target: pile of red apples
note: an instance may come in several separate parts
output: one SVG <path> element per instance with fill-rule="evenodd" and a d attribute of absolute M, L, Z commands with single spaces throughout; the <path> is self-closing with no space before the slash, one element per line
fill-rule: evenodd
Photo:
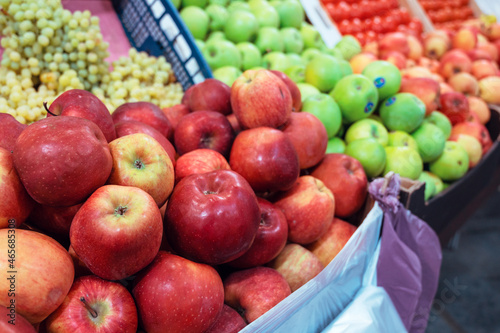
<path fill-rule="evenodd" d="M 324 125 L 312 114 L 301 112 L 301 96 L 296 84 L 283 74 L 262 69 L 245 71 L 231 87 L 212 78 L 188 88 L 181 104 L 162 110 L 148 102 L 127 103 L 111 111 L 94 95 L 82 90 L 70 90 L 62 94 L 48 107 L 48 116 L 28 126 L 20 124 L 9 114 L 0 114 L 0 242 L 3 253 L 0 262 L 2 272 L 15 271 L 13 280 L 0 283 L 1 332 L 73 332 L 78 330 L 120 332 L 236 332 L 258 318 L 314 277 L 339 253 L 356 229 L 354 218 L 366 203 L 367 178 L 360 162 L 344 154 L 325 154 L 328 139 Z"/>

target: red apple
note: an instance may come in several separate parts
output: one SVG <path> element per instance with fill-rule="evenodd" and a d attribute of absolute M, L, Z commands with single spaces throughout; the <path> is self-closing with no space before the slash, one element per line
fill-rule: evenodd
<path fill-rule="evenodd" d="M 45 205 L 35 204 L 33 209 L 27 220 L 27 223 L 39 228 L 42 231 L 57 240 L 63 239 L 68 241 L 69 237 L 70 226 L 74 217 L 79 209 L 82 205 L 82 203 L 76 205 L 64 207 L 54 207 Z"/>
<path fill-rule="evenodd" d="M 500 23 L 496 22 L 488 25 L 483 25 L 482 28 L 482 32 L 488 39 L 493 40 L 499 40 L 500 38 Z"/>
<path fill-rule="evenodd" d="M 277 128 L 285 124 L 288 120 L 292 111 L 293 105 L 293 101 L 290 91 L 285 83 L 270 71 L 263 69 L 258 70 L 247 70 L 234 82 L 231 88 L 231 105 L 234 113 L 238 121 L 242 128 L 253 128 L 265 126 Z"/>
<path fill-rule="evenodd" d="M 416 37 L 412 35 L 407 35 L 408 44 L 409 48 L 408 58 L 416 61 L 420 59 L 423 55 L 424 51 L 422 42 Z"/>
<path fill-rule="evenodd" d="M 158 131 L 154 128 L 144 123 L 137 121 L 131 120 L 126 121 L 122 121 L 115 124 L 116 133 L 118 138 L 128 135 L 139 133 L 147 134 L 157 141 L 164 149 L 167 153 L 174 167 L 176 162 L 176 152 L 174 147 L 170 141 Z"/>
<path fill-rule="evenodd" d="M 380 58 L 393 64 L 400 69 L 400 70 L 410 66 L 407 66 L 407 59 L 401 52 L 395 51 L 392 51 L 385 53 L 383 57 Z"/>
<path fill-rule="evenodd" d="M 215 321 L 222 310 L 224 301 L 224 290 L 221 278 L 214 268 L 204 264 L 193 262 L 179 256 L 160 251 L 153 262 L 136 278 L 132 293 L 135 299 L 143 329 L 149 333 L 160 333 L 166 330 L 173 332 L 205 332 Z"/>
<path fill-rule="evenodd" d="M 87 119 L 95 123 L 100 129 L 109 143 L 116 138 L 116 135 L 113 120 L 109 111 L 103 102 L 93 94 L 85 90 L 77 89 L 72 89 L 67 91 L 66 91 L 57 97 L 50 106 L 48 110 L 47 117 L 54 115 L 69 116 L 79 117 Z"/>
<path fill-rule="evenodd" d="M 425 35 L 423 42 L 424 49 L 424 53 L 428 58 L 435 59 L 440 59 L 451 47 L 451 39 L 448 33 L 442 30 L 436 30 Z"/>
<path fill-rule="evenodd" d="M 113 122 L 116 123 L 127 120 L 133 120 L 142 122 L 154 128 L 167 138 L 171 138 L 172 134 L 173 128 L 168 119 L 160 108 L 156 105 L 149 102 L 142 101 L 140 102 L 131 102 L 125 103 L 116 108 L 112 115 Z"/>
<path fill-rule="evenodd" d="M 168 139 L 170 140 L 174 139 L 173 138 L 173 133 L 174 133 L 178 123 L 183 116 L 187 115 L 190 111 L 190 110 L 187 105 L 183 104 L 177 104 L 175 105 L 167 108 L 163 108 L 162 111 L 165 114 L 171 125 L 173 130 L 172 133 L 172 137 Z"/>
<path fill-rule="evenodd" d="M 470 73 L 472 66 L 472 62 L 464 51 L 458 49 L 454 49 L 444 54 L 440 61 L 440 69 L 439 73 L 446 79 L 447 79 L 453 75 L 462 72 L 466 72 Z"/>
<path fill-rule="evenodd" d="M 229 160 L 231 169 L 242 175 L 250 184 L 256 192 L 271 192 L 290 189 L 297 179 L 300 171 L 297 153 L 291 141 L 282 131 L 267 127 L 260 127 L 240 132 L 235 139 L 231 151 Z"/>
<path fill-rule="evenodd" d="M 71 333 L 80 331 L 93 332 L 113 332 L 136 333 L 138 324 L 137 310 L 131 294 L 124 286 L 118 283 L 101 279 L 95 276 L 85 276 L 75 280 L 68 294 L 59 308 L 48 317 L 45 324 L 46 328 L 49 332 Z"/>
<path fill-rule="evenodd" d="M 11 115 L 7 113 L 0 113 L 0 148 L 3 148 L 9 151 L 12 151 L 14 147 L 16 139 L 21 133 L 28 125 L 22 124 L 18 121 Z"/>
<path fill-rule="evenodd" d="M 16 304 L 14 303 L 7 306 L 0 306 L 0 331 L 4 333 L 36 333 L 34 326 L 22 316 L 16 312 Z"/>
<path fill-rule="evenodd" d="M 352 215 L 360 209 L 364 203 L 367 195 L 367 177 L 360 162 L 353 158 L 344 154 L 337 154 L 327 154 L 320 164 L 315 167 L 311 170 L 311 176 L 321 180 L 327 188 L 331 190 L 335 199 L 335 215 L 339 217 L 347 217 Z"/>
<path fill-rule="evenodd" d="M 454 141 L 464 148 L 469 158 L 469 169 L 475 167 L 480 161 L 482 157 L 483 152 L 482 146 L 478 139 L 470 135 L 464 134 L 458 134 L 450 137 L 450 141 Z"/>
<path fill-rule="evenodd" d="M 247 325 L 245 321 L 237 311 L 225 304 L 224 304 L 222 309 L 217 318 L 213 323 L 204 333 L 236 333 L 243 329 Z"/>
<path fill-rule="evenodd" d="M 295 291 L 319 274 L 325 267 L 316 255 L 299 244 L 289 243 L 285 247 L 280 253 L 269 265 L 269 267 L 276 269 L 287 281 L 290 287 L 292 293 Z"/>
<path fill-rule="evenodd" d="M 485 60 L 491 61 L 493 60 L 490 53 L 488 51 L 481 49 L 475 48 L 477 49 L 473 49 L 466 52 L 469 57 L 472 60 L 470 61 Z M 496 46 L 495 49 L 496 51 Z"/>
<path fill-rule="evenodd" d="M 41 204 L 55 206 L 71 206 L 82 202 L 94 191 L 105 183 L 111 171 L 112 165 L 112 159 L 106 139 L 97 125 L 89 120 L 77 117 L 67 116 L 43 118 L 27 127 L 17 139 L 14 149 L 14 165 L 26 190 L 34 200 Z"/>
<path fill-rule="evenodd" d="M 224 302 L 235 309 L 241 309 L 247 322 L 251 323 L 276 305 L 291 294 L 290 286 L 282 275 L 272 268 L 259 266 L 231 273 L 224 281 Z"/>
<path fill-rule="evenodd" d="M 322 181 L 312 176 L 307 175 L 299 177 L 293 188 L 279 194 L 275 199 L 274 204 L 284 212 L 288 223 L 288 241 L 300 244 L 308 244 L 318 239 L 321 235 L 325 233 L 334 216 L 335 210 L 335 200 L 333 194 L 325 185 Z"/>
<path fill-rule="evenodd" d="M 378 60 L 377 56 L 370 52 L 362 52 L 352 57 L 349 61 L 350 64 L 354 74 L 361 74 L 366 66 L 370 63 L 375 61 Z"/>
<path fill-rule="evenodd" d="M 199 174 L 217 170 L 230 170 L 229 164 L 223 155 L 214 150 L 208 149 L 195 149 L 179 157 L 175 169 L 175 178 L 177 183 L 184 178 L 192 174 Z"/>
<path fill-rule="evenodd" d="M 283 131 L 293 144 L 298 156 L 300 169 L 310 168 L 320 162 L 326 151 L 328 141 L 328 137 L 326 129 L 323 123 L 313 114 L 306 112 L 300 112 L 291 114 L 290 120 Z"/>
<path fill-rule="evenodd" d="M 213 265 L 217 265 L 234 260 L 250 248 L 256 235 L 260 221 L 260 211 L 256 196 L 249 184 L 244 178 L 235 172 L 228 170 L 217 170 L 207 173 L 190 175 L 184 178 L 176 185 L 167 205 L 164 222 L 168 242 L 176 253 L 189 259 Z"/>
<path fill-rule="evenodd" d="M 357 229 L 354 225 L 340 219 L 334 218 L 325 234 L 316 241 L 308 245 L 307 248 L 318 257 L 325 267 L 332 261 L 343 248 L 347 242 Z"/>
<path fill-rule="evenodd" d="M 26 191 L 14 166 L 12 153 L 4 148 L 0 147 L 0 228 L 6 228 L 10 226 L 18 227 L 26 220 L 33 208 L 35 203 Z"/>
<path fill-rule="evenodd" d="M 441 108 L 440 111 L 447 116 L 453 126 L 458 123 L 466 121 L 469 115 L 469 106 L 467 98 L 464 94 L 457 92 L 449 92 L 447 93 L 441 94 L 440 99 Z"/>
<path fill-rule="evenodd" d="M 292 100 L 292 112 L 298 112 L 301 110 L 302 104 L 302 99 L 300 91 L 298 87 L 295 82 L 290 79 L 287 75 L 280 71 L 275 70 L 271 70 L 272 73 L 277 76 L 285 83 L 289 90 L 291 94 Z"/>
<path fill-rule="evenodd" d="M 0 243 L 4 245 L 5 255 L 0 257 L 0 269 L 4 274 L 4 278 L 0 279 L 0 305 L 6 307 L 12 303 L 11 299 L 15 299 L 15 310 L 17 314 L 21 315 L 33 324 L 39 323 L 49 316 L 63 301 L 70 289 L 74 278 L 74 270 L 72 260 L 68 253 L 58 242 L 46 235 L 34 231 L 5 228 L 0 230 Z M 15 252 L 7 253 L 8 244 L 15 244 L 15 248 L 8 247 Z M 15 254 L 15 257 L 9 256 Z"/>
<path fill-rule="evenodd" d="M 220 153 L 224 156 L 228 156 L 232 144 L 234 139 L 234 132 L 230 123 L 224 115 L 218 112 L 212 111 L 196 111 L 184 116 L 177 125 L 174 135 L 174 141 L 177 152 L 181 155 L 193 150 L 203 148 L 212 149 Z"/>
<path fill-rule="evenodd" d="M 452 39 L 452 48 L 457 49 L 468 50 L 472 50 L 477 46 L 478 40 L 478 33 L 475 29 L 468 27 L 463 27 L 457 31 L 454 35 Z"/>
<path fill-rule="evenodd" d="M 244 253 L 243 255 L 228 263 L 228 265 L 238 268 L 248 268 L 263 265 L 275 258 L 279 254 L 286 244 L 288 237 L 288 226 L 286 218 L 283 212 L 270 202 L 262 198 L 258 198 L 261 215 L 261 219 L 259 227 L 253 243 L 249 250 Z"/>
<path fill-rule="evenodd" d="M 401 83 L 400 92 L 412 93 L 418 97 L 426 106 L 426 115 L 431 115 L 429 114 L 438 109 L 439 104 L 440 90 L 440 86 L 438 82 L 432 79 L 428 78 L 403 78 Z"/>
<path fill-rule="evenodd" d="M 158 207 L 161 207 L 167 200 L 173 190 L 175 179 L 174 168 L 169 157 L 164 149 L 155 139 L 148 135 L 141 133 L 137 133 L 118 138 L 109 143 L 109 147 L 113 158 L 113 167 L 107 182 L 107 184 L 126 186 L 134 186 L 143 190 L 153 197 Z"/>
<path fill-rule="evenodd" d="M 448 80 L 448 84 L 457 92 L 464 94 L 468 96 L 477 96 L 479 93 L 479 87 L 478 80 L 472 74 L 464 72 L 460 72 L 451 76 Z"/>
<path fill-rule="evenodd" d="M 384 36 L 379 42 L 379 53 L 380 57 L 384 57 L 388 52 L 395 51 L 400 52 L 403 56 L 408 57 L 410 51 L 410 47 L 407 36 L 401 32 L 392 32 L 394 33 L 389 33 Z"/>
<path fill-rule="evenodd" d="M 500 105 L 500 94 L 498 93 L 500 90 L 500 76 L 490 76 L 479 80 L 480 96 L 485 102 L 489 104 Z"/>
<path fill-rule="evenodd" d="M 192 85 L 187 89 L 186 89 L 183 96 L 181 100 L 181 104 L 188 106 L 190 98 L 191 95 L 194 89 L 194 85 Z"/>
<path fill-rule="evenodd" d="M 498 66 L 495 62 L 486 60 L 477 60 L 472 63 L 472 65 L 471 72 L 473 76 L 479 80 L 491 76 L 498 76 L 499 74 Z"/>
<path fill-rule="evenodd" d="M 75 270 L 75 278 L 88 275 L 93 275 L 93 274 L 87 266 L 81 260 L 76 253 L 71 245 L 70 245 L 68 249 L 68 252 L 71 257 L 73 261 L 73 265 Z"/>
<path fill-rule="evenodd" d="M 242 131 L 241 127 L 235 114 L 233 113 L 230 114 L 226 116 L 226 117 L 230 123 L 234 131 L 235 135 Z"/>
<path fill-rule="evenodd" d="M 492 43 L 487 42 L 487 43 L 478 44 L 477 49 L 478 51 L 483 52 L 484 52 L 490 56 L 490 60 L 496 62 L 499 60 L 499 52 L 496 46 Z"/>
<path fill-rule="evenodd" d="M 491 111 L 488 105 L 485 101 L 478 97 L 472 96 L 468 96 L 469 107 L 470 113 L 475 114 L 478 118 L 480 123 L 484 125 L 490 120 L 491 116 Z"/>
<path fill-rule="evenodd" d="M 105 185 L 94 192 L 81 207 L 73 219 L 70 230 L 71 245 L 78 256 L 94 274 L 104 279 L 117 280 L 128 277 L 138 272 L 151 262 L 159 250 L 161 242 L 163 229 L 160 211 L 154 199 L 144 191 L 136 187 L 131 186 Z"/>
<path fill-rule="evenodd" d="M 466 121 L 456 124 L 452 128 L 450 138 L 458 136 L 460 134 L 466 134 L 475 137 L 481 144 L 483 151 L 483 156 L 488 152 L 492 145 L 492 140 L 487 128 L 483 125 L 477 122 L 471 122 Z"/>
<path fill-rule="evenodd" d="M 218 112 L 224 115 L 228 115 L 232 112 L 230 99 L 231 89 L 228 85 L 216 79 L 209 78 L 192 86 L 192 90 L 189 97 L 188 104 L 189 109 L 193 112 L 195 111 L 206 110 Z"/>

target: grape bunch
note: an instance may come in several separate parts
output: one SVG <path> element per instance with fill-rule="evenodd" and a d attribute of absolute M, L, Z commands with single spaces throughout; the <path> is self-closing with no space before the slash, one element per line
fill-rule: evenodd
<path fill-rule="evenodd" d="M 179 103 L 183 93 L 181 86 L 176 82 L 169 63 L 162 57 L 152 57 L 132 49 L 129 58 L 124 57 L 113 64 L 114 68 L 110 71 L 109 63 L 105 60 L 108 56 L 108 43 L 104 41 L 100 29 L 98 17 L 92 16 L 89 10 L 71 12 L 62 7 L 60 0 L 0 0 L 0 44 L 4 51 L 0 65 L 0 112 L 10 113 L 21 123 L 30 123 L 47 116 L 42 102 L 51 103 L 59 94 L 70 89 L 83 89 L 93 92 L 103 99 L 111 112 L 118 106 L 126 102 L 142 100 L 154 102 L 161 107 L 167 107 Z"/>

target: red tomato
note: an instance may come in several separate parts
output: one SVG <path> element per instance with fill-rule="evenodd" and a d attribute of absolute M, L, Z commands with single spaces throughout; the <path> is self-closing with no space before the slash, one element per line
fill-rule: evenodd
<path fill-rule="evenodd" d="M 402 8 L 399 10 L 399 14 L 401 18 L 400 21 L 401 22 L 405 24 L 409 23 L 411 19 L 411 17 L 407 9 L 406 8 Z"/>
<path fill-rule="evenodd" d="M 354 35 L 356 39 L 360 42 L 361 45 L 365 45 L 366 43 L 366 37 L 365 33 L 361 32 L 359 32 Z"/>
<path fill-rule="evenodd" d="M 382 20 L 380 16 L 377 16 L 373 17 L 372 25 L 371 26 L 371 30 L 377 33 L 381 33 L 384 32 L 384 29 L 382 25 Z"/>

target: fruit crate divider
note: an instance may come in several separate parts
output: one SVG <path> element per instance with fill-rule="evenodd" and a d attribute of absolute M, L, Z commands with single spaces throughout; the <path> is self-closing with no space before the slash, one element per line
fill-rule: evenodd
<path fill-rule="evenodd" d="M 196 44 L 193 37 L 170 0 L 112 0 L 113 7 L 132 46 L 139 51 L 145 51 L 152 56 L 164 56 L 171 65 L 177 79 L 185 91 L 192 85 L 203 81 L 208 78 L 212 78 L 212 73 Z"/>

